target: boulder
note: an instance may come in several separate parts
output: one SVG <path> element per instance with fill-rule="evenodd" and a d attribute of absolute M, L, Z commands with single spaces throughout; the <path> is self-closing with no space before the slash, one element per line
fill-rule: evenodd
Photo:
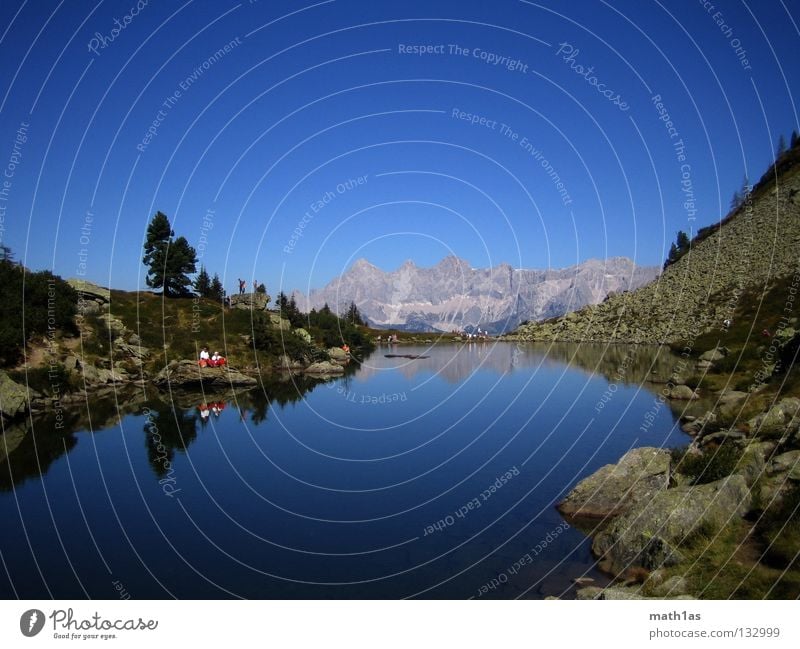
<path fill-rule="evenodd" d="M 773 449 L 773 445 L 768 442 L 752 442 L 743 449 L 742 455 L 737 464 L 735 472 L 744 477 L 748 486 L 752 487 L 764 473 L 766 466 L 766 458 Z"/>
<path fill-rule="evenodd" d="M 698 438 L 698 443 L 702 446 L 712 443 L 721 443 L 727 441 L 737 441 L 746 439 L 747 436 L 745 432 L 734 430 L 722 430 L 717 432 L 706 434 Z"/>
<path fill-rule="evenodd" d="M 150 355 L 150 349 L 136 345 L 125 343 L 121 339 L 117 339 L 114 344 L 115 352 L 122 355 L 138 360 L 142 360 L 146 358 Z"/>
<path fill-rule="evenodd" d="M 328 355 L 329 355 L 331 360 L 335 362 L 344 362 L 349 358 L 349 354 L 339 347 L 332 347 L 327 350 Z"/>
<path fill-rule="evenodd" d="M 311 336 L 307 330 L 303 328 L 297 328 L 293 330 L 293 333 L 309 344 L 312 342 Z"/>
<path fill-rule="evenodd" d="M 103 303 L 109 303 L 111 299 L 111 293 L 110 289 L 100 286 L 79 278 L 70 278 L 65 281 L 77 292 L 82 299 Z"/>
<path fill-rule="evenodd" d="M 714 363 L 718 361 L 727 356 L 728 351 L 725 347 L 719 348 L 720 347 L 707 351 L 699 356 L 700 361 L 705 361 L 709 362 Z"/>
<path fill-rule="evenodd" d="M 34 395 L 28 391 L 26 387 L 17 383 L 10 379 L 6 373 L 0 370 L 0 414 L 8 418 L 12 418 L 27 411 L 29 400 Z"/>
<path fill-rule="evenodd" d="M 0 463 L 5 462 L 8 457 L 17 449 L 24 439 L 30 429 L 27 422 L 20 422 L 3 427 L 5 432 L 0 432 Z"/>
<path fill-rule="evenodd" d="M 781 454 L 773 458 L 768 467 L 768 472 L 771 474 L 787 472 L 800 465 L 800 450 L 793 450 Z"/>
<path fill-rule="evenodd" d="M 283 331 L 291 331 L 291 325 L 288 319 L 283 318 L 279 315 L 273 313 L 269 315 L 270 322 L 272 326 L 279 329 Z"/>
<path fill-rule="evenodd" d="M 783 402 L 782 402 L 771 407 L 766 413 L 762 413 L 756 416 L 747 423 L 752 433 L 764 436 L 774 436 L 779 435 L 785 432 L 788 420 L 791 420 L 791 416 L 787 418 L 787 413 L 784 409 Z"/>
<path fill-rule="evenodd" d="M 183 360 L 176 363 L 172 362 L 155 376 L 153 381 L 157 387 L 185 388 L 192 389 L 209 386 L 213 388 L 231 386 L 255 386 L 259 382 L 254 378 L 243 374 L 230 366 L 201 368 L 195 360 Z"/>
<path fill-rule="evenodd" d="M 131 345 L 135 345 L 137 346 L 141 345 L 141 340 L 139 336 L 135 333 L 132 333 L 128 339 L 128 343 Z"/>
<path fill-rule="evenodd" d="M 310 374 L 324 375 L 333 374 L 340 374 L 345 372 L 344 368 L 340 365 L 327 361 L 320 361 L 312 364 L 305 368 L 305 373 Z"/>
<path fill-rule="evenodd" d="M 270 296 L 264 293 L 247 293 L 239 295 L 233 295 L 229 297 L 230 307 L 238 309 L 247 310 L 265 311 L 270 300 Z"/>
<path fill-rule="evenodd" d="M 744 477 L 740 475 L 732 475 L 718 481 L 698 486 L 681 486 L 656 493 L 653 498 L 614 520 L 609 527 L 602 531 L 594 538 L 592 549 L 595 555 L 602 558 L 604 568 L 618 575 L 631 566 L 641 566 L 650 570 L 677 564 L 683 559 L 679 547 L 691 533 L 707 527 L 718 528 L 726 524 L 731 518 L 743 516 L 751 507 L 751 496 Z"/>
<path fill-rule="evenodd" d="M 109 313 L 105 313 L 98 317 L 98 319 L 111 333 L 113 338 L 123 335 L 126 330 L 126 328 L 123 322 Z"/>
<path fill-rule="evenodd" d="M 686 385 L 676 385 L 669 391 L 669 398 L 675 400 L 692 400 L 700 398 L 696 393 L 696 392 Z"/>
<path fill-rule="evenodd" d="M 285 370 L 296 370 L 303 369 L 304 365 L 303 363 L 297 360 L 292 359 L 287 355 L 285 354 L 280 357 L 278 364 L 278 368 Z"/>
<path fill-rule="evenodd" d="M 579 483 L 558 506 L 559 511 L 566 516 L 601 518 L 618 515 L 628 510 L 639 502 L 652 498 L 654 493 L 667 489 L 669 482 L 670 452 L 664 449 L 644 447 L 633 449 L 625 454 L 617 464 L 606 465 Z"/>

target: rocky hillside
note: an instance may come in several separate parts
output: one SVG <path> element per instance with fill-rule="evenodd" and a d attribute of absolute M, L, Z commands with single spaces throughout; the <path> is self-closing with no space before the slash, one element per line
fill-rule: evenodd
<path fill-rule="evenodd" d="M 800 151 L 795 147 L 779 161 L 776 181 L 774 168 L 759 183 L 740 208 L 726 218 L 719 227 L 707 228 L 704 236 L 696 237 L 689 252 L 665 270 L 657 280 L 633 292 L 614 295 L 599 305 L 592 305 L 563 317 L 522 326 L 509 337 L 524 340 L 599 341 L 650 343 L 694 340 L 697 336 L 716 328 L 722 330 L 725 320 L 733 318 L 742 294 L 747 291 L 763 290 L 778 278 L 793 275 L 798 269 L 798 253 L 800 242 Z"/>
<path fill-rule="evenodd" d="M 410 260 L 394 271 L 385 272 L 363 259 L 358 260 L 344 274 L 308 296 L 295 292 L 295 297 L 302 310 L 318 309 L 326 303 L 336 312 L 343 312 L 353 301 L 373 326 L 395 328 L 410 331 L 450 331 L 456 329 L 480 327 L 494 333 L 507 331 L 526 321 L 558 316 L 586 305 L 599 303 L 611 292 L 634 289 L 654 279 L 659 271 L 654 267 L 638 267 L 629 259 L 620 257 L 603 260 L 591 260 L 565 269 L 515 269 L 506 263 L 490 268 L 474 268 L 465 260 L 450 255 L 432 268 L 420 268 Z"/>

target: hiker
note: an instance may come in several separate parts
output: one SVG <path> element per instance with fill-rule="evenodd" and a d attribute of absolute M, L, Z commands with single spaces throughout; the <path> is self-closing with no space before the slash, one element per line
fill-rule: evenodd
<path fill-rule="evenodd" d="M 216 350 L 211 357 L 209 364 L 213 367 L 224 366 L 226 363 L 226 359 L 220 355 Z"/>
<path fill-rule="evenodd" d="M 240 278 L 238 279 L 239 285 L 239 294 L 242 295 L 245 293 L 246 285 L 246 281 Z"/>
<path fill-rule="evenodd" d="M 256 293 L 257 291 L 258 284 L 256 280 L 253 280 L 253 292 Z"/>
<path fill-rule="evenodd" d="M 210 357 L 207 348 L 203 347 L 201 350 L 199 357 L 199 364 L 200 368 L 209 366 L 210 361 Z"/>
<path fill-rule="evenodd" d="M 200 416 L 202 421 L 206 421 L 208 418 L 210 413 L 209 411 L 209 407 L 207 403 L 203 403 L 198 406 L 198 410 L 200 411 Z"/>
<path fill-rule="evenodd" d="M 347 354 L 349 354 L 350 350 L 349 346 L 345 343 L 342 347 L 342 350 Z"/>

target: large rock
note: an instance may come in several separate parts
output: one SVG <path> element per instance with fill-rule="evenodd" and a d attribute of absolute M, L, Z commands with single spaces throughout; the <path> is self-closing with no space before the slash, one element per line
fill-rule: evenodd
<path fill-rule="evenodd" d="M 248 376 L 229 366 L 221 367 L 211 367 L 201 368 L 196 361 L 188 360 L 172 362 L 160 372 L 152 381 L 159 387 L 164 387 L 194 389 L 200 387 L 255 386 L 258 382 L 255 378 Z"/>
<path fill-rule="evenodd" d="M 75 278 L 71 278 L 66 280 L 69 285 L 78 292 L 79 296 L 87 300 L 91 300 L 103 303 L 108 303 L 111 299 L 111 293 L 110 289 L 92 283 L 82 279 Z"/>
<path fill-rule="evenodd" d="M 264 293 L 246 293 L 239 295 L 233 295 L 229 297 L 230 304 L 231 308 L 250 310 L 262 311 L 266 310 L 271 297 Z"/>
<path fill-rule="evenodd" d="M 618 515 L 628 510 L 642 500 L 649 499 L 657 492 L 667 489 L 669 482 L 670 454 L 668 450 L 648 447 L 634 449 L 625 454 L 617 464 L 606 465 L 579 483 L 558 506 L 559 511 L 566 516 L 601 518 Z"/>
<path fill-rule="evenodd" d="M 278 314 L 273 313 L 269 315 L 271 326 L 279 329 L 283 331 L 291 331 L 291 325 L 288 319 L 282 317 Z"/>
<path fill-rule="evenodd" d="M 327 350 L 328 355 L 329 355 L 331 360 L 335 362 L 345 362 L 349 358 L 349 354 L 339 347 L 332 347 Z"/>
<path fill-rule="evenodd" d="M 28 407 L 30 395 L 26 387 L 19 384 L 10 379 L 5 372 L 0 371 L 0 413 L 9 419 L 25 412 Z"/>
<path fill-rule="evenodd" d="M 675 385 L 670 391 L 669 398 L 675 400 L 694 400 L 700 398 L 688 385 Z"/>
<path fill-rule="evenodd" d="M 340 365 L 327 361 L 321 361 L 309 365 L 304 371 L 308 374 L 322 375 L 339 374 L 344 373 L 344 368 Z"/>
<path fill-rule="evenodd" d="M 727 356 L 728 352 L 727 348 L 722 347 L 720 348 L 716 348 L 705 352 L 699 357 L 701 361 L 707 361 L 713 363 L 718 361 Z"/>
<path fill-rule="evenodd" d="M 633 566 L 641 566 L 651 570 L 678 563 L 682 558 L 679 547 L 692 532 L 705 528 L 717 529 L 727 523 L 733 518 L 743 516 L 751 507 L 751 496 L 744 477 L 740 475 L 732 475 L 718 481 L 700 486 L 682 486 L 657 493 L 652 499 L 616 519 L 595 537 L 592 548 L 595 555 L 602 558 L 604 568 L 616 575 Z"/>

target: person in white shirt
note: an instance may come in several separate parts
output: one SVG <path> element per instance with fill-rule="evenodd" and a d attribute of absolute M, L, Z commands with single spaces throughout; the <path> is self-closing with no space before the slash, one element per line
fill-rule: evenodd
<path fill-rule="evenodd" d="M 210 357 L 207 348 L 203 347 L 201 351 L 199 357 L 201 367 L 209 364 Z"/>

